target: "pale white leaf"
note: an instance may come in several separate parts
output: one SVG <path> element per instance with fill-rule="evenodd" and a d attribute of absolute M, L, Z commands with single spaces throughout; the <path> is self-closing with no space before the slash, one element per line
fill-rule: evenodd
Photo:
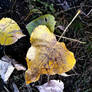
<path fill-rule="evenodd" d="M 2 78 L 4 82 L 8 82 L 7 81 L 13 72 L 15 68 L 14 68 L 12 64 L 4 61 L 4 60 L 0 60 L 0 72 L 1 78 Z M 4 59 L 4 57 L 2 58 Z"/>
<path fill-rule="evenodd" d="M 37 86 L 38 90 L 41 92 L 63 92 L 64 87 L 64 83 L 62 81 L 56 80 L 50 80 L 50 81 L 40 86 Z"/>
<path fill-rule="evenodd" d="M 19 64 L 14 64 L 15 68 L 19 71 L 21 70 L 25 71 L 26 69 L 23 65 Z"/>

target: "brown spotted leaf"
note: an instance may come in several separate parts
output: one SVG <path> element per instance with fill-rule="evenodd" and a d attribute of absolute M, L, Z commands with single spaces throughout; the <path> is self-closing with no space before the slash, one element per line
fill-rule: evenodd
<path fill-rule="evenodd" d="M 51 32 L 49 30 L 45 25 L 41 25 L 36 28 L 35 29 L 32 33 L 30 39 L 30 40 L 32 44 L 32 45 L 29 49 L 27 53 L 26 59 L 28 67 L 28 69 L 25 74 L 26 83 L 28 84 L 32 82 L 34 82 L 38 80 L 41 74 L 50 74 L 48 75 L 60 74 L 64 73 L 72 69 L 74 66 L 76 62 L 75 57 L 74 59 L 74 54 L 67 49 L 64 43 L 65 42 L 58 42 L 56 39 L 55 35 Z"/>

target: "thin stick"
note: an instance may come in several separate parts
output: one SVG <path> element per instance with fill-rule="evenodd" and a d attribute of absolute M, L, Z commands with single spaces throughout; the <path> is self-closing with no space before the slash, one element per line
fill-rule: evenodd
<path fill-rule="evenodd" d="M 7 92 L 10 92 L 5 86 L 4 87 Z"/>
<path fill-rule="evenodd" d="M 81 12 L 81 10 L 77 10 L 79 11 L 77 13 L 68 25 L 65 29 L 64 31 L 58 40 L 59 42 L 60 40 L 66 32 L 69 27 L 76 18 Z"/>
<path fill-rule="evenodd" d="M 91 14 L 92 10 L 92 9 L 88 12 L 87 16 L 89 16 Z"/>
<path fill-rule="evenodd" d="M 78 42 L 82 44 L 86 44 L 86 42 L 79 41 L 79 40 L 66 37 L 63 37 L 61 38 L 66 39 L 72 41 Z M 55 35 L 58 37 L 59 37 L 61 36 Z"/>

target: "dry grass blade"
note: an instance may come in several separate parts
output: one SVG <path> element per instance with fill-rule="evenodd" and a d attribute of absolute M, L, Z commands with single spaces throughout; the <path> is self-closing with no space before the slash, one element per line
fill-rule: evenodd
<path fill-rule="evenodd" d="M 59 42 L 60 40 L 66 32 L 69 27 L 77 17 L 81 12 L 81 10 L 77 10 L 79 11 L 77 13 L 68 25 L 65 29 L 64 31 L 58 40 Z"/>
<path fill-rule="evenodd" d="M 85 44 L 87 43 L 79 40 L 66 37 L 62 37 L 64 39 L 76 42 L 83 44 Z M 58 37 L 59 37 L 61 36 L 55 35 Z"/>

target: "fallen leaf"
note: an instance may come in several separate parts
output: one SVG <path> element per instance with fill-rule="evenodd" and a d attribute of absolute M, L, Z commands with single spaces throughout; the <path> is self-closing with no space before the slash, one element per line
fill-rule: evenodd
<path fill-rule="evenodd" d="M 22 32 L 20 28 L 17 23 L 13 20 L 9 18 L 2 18 L 0 21 L 0 44 L 3 45 L 10 45 L 14 43 L 19 39 L 25 36 Z"/>
<path fill-rule="evenodd" d="M 13 66 L 10 61 L 8 61 L 7 57 L 2 57 L 2 59 L 0 60 L 0 75 L 1 75 L 1 77 L 3 79 L 4 82 L 7 82 L 8 79 L 8 80 L 12 73 L 12 74 L 15 68 Z M 6 62 L 5 60 L 7 60 Z M 9 62 L 10 62 L 10 63 Z"/>
<path fill-rule="evenodd" d="M 54 30 L 56 22 L 54 16 L 50 15 L 51 14 L 48 14 L 41 16 L 34 20 L 28 24 L 27 25 L 26 27 L 30 35 L 31 35 L 32 32 L 37 26 L 42 25 L 46 25 L 52 33 L 53 31 L 54 33 Z"/>
<path fill-rule="evenodd" d="M 16 60 L 15 62 L 15 59 L 10 58 L 7 56 L 3 56 L 0 61 L 0 75 L 4 82 L 7 82 L 14 70 L 15 69 L 19 70 L 18 71 L 22 70 L 25 71 L 26 69 L 23 65 L 19 64 Z"/>
<path fill-rule="evenodd" d="M 51 75 L 58 74 L 62 75 L 61 74 L 66 72 L 72 69 L 74 66 L 76 62 L 75 57 L 74 59 L 74 54 L 67 49 L 64 43 L 65 42 L 58 42 L 56 39 L 55 35 L 51 32 L 49 30 L 45 25 L 41 25 L 37 27 L 36 27 L 32 33 L 30 39 L 32 45 L 29 49 L 27 53 L 26 59 L 28 67 L 28 69 L 25 74 L 26 85 L 27 84 L 37 81 L 38 80 L 39 80 L 40 75 L 43 74 L 47 74 Z"/>
<path fill-rule="evenodd" d="M 64 86 L 63 82 L 58 80 L 50 80 L 50 81 L 40 86 L 37 86 L 37 88 L 38 88 L 40 92 L 63 92 Z"/>

